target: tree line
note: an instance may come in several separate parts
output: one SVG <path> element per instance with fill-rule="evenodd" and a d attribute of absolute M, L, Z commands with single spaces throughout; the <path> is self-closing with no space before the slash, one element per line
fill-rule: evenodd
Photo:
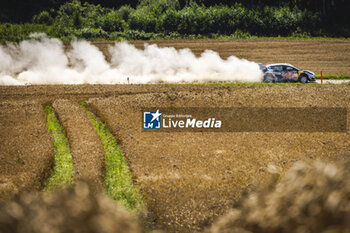
<path fill-rule="evenodd" d="M 257 36 L 321 36 L 350 37 L 350 17 L 348 0 L 223 0 L 219 1 L 211 0 L 106 0 L 89 0 L 85 1 L 71 0 L 13 0 L 11 1 L 1 1 L 0 14 L 0 40 L 19 40 L 26 37 L 33 31 L 42 31 L 50 35 L 68 40 L 72 38 L 99 39 L 146 39 L 170 37 L 203 37 L 216 38 L 222 36 L 244 37 Z"/>

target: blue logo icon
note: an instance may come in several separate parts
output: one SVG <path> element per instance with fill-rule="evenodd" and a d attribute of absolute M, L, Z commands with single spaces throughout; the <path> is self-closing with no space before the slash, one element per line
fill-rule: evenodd
<path fill-rule="evenodd" d="M 146 129 L 160 129 L 161 127 L 161 114 L 158 109 L 156 112 L 143 112 L 143 128 Z"/>

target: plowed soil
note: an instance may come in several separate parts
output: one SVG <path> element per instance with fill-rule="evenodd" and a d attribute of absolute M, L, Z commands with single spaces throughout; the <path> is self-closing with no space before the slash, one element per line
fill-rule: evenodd
<path fill-rule="evenodd" d="M 104 149 L 99 137 L 90 122 L 84 109 L 79 104 L 66 100 L 56 100 L 53 104 L 54 109 L 58 116 L 59 120 L 63 127 L 67 135 L 73 159 L 75 179 L 82 179 L 90 183 L 91 186 L 94 191 L 102 190 L 104 186 Z"/>
<path fill-rule="evenodd" d="M 345 74 L 350 75 L 350 40 L 326 40 L 322 39 L 302 40 L 255 39 L 247 40 L 226 40 L 222 41 L 214 40 L 206 40 L 162 41 L 143 41 L 129 42 L 142 49 L 145 43 L 156 44 L 160 47 L 174 47 L 177 49 L 190 48 L 197 56 L 208 49 L 218 52 L 223 59 L 233 55 L 240 58 L 245 59 L 259 63 L 269 64 L 274 63 L 290 63 L 299 68 L 310 70 L 319 75 L 321 70 L 325 74 Z M 99 47 L 108 57 L 108 46 L 112 44 L 109 42 L 98 42 L 94 44 Z"/>
<path fill-rule="evenodd" d="M 31 190 L 40 190 L 43 181 L 48 177 L 54 158 L 52 141 L 46 127 L 46 118 L 41 105 L 34 101 L 25 101 L 9 102 L 5 101 L 0 103 L 0 198 L 8 198 L 21 192 Z"/>
<path fill-rule="evenodd" d="M 304 133 L 222 132 L 166 132 L 145 132 L 141 130 L 142 115 L 141 108 L 182 107 L 317 107 L 350 107 L 350 85 L 303 85 L 281 86 L 203 86 L 181 85 L 93 85 L 71 86 L 57 86 L 0 87 L 1 125 L 0 129 L 1 151 L 1 171 L 10 168 L 9 173 L 14 174 L 20 169 L 9 166 L 15 155 L 27 154 L 30 159 L 35 159 L 34 165 L 27 168 L 26 172 L 35 171 L 45 159 L 52 162 L 52 144 L 42 147 L 49 136 L 45 127 L 45 117 L 40 106 L 32 118 L 25 106 L 34 101 L 41 104 L 50 103 L 63 98 L 70 101 L 57 101 L 54 105 L 67 134 L 73 155 L 79 156 L 82 168 L 81 175 L 91 167 L 91 178 L 97 177 L 97 183 L 102 182 L 101 174 L 103 155 L 96 143 L 100 141 L 88 120 L 83 109 L 78 105 L 78 101 L 87 101 L 89 107 L 108 124 L 109 128 L 121 144 L 132 172 L 135 184 L 140 187 L 149 209 L 153 214 L 156 227 L 171 232 L 191 232 L 201 230 L 212 223 L 215 218 L 225 213 L 242 196 L 242 192 L 248 191 L 265 183 L 271 178 L 270 172 L 281 175 L 298 160 L 308 161 L 319 160 L 327 162 L 349 158 L 350 144 L 350 137 L 348 133 Z M 30 134 L 38 135 L 41 143 L 28 145 L 27 141 L 34 137 Z M 11 185 L 16 187 L 30 182 L 13 179 Z M 21 127 L 25 128 L 27 133 L 22 133 Z M 43 131 L 37 131 L 39 126 Z M 75 143 L 78 149 L 74 151 Z M 50 162 L 45 167 L 50 168 Z"/>
<path fill-rule="evenodd" d="M 270 179 L 269 170 L 281 175 L 298 160 L 310 161 L 315 160 L 331 161 L 349 158 L 350 140 L 349 134 L 343 133 L 250 133 L 246 132 L 238 133 L 193 133 L 189 132 L 165 133 L 155 132 L 151 133 L 142 131 L 142 109 L 168 107 L 312 107 L 350 107 L 350 90 L 349 86 L 293 86 L 257 87 L 250 87 L 211 88 L 193 91 L 189 86 L 188 91 L 142 94 L 105 98 L 89 99 L 88 104 L 100 117 L 106 121 L 114 135 L 120 140 L 136 181 L 140 186 L 144 194 L 149 209 L 155 214 L 157 226 L 170 232 L 188 232 L 197 231 L 208 225 L 218 216 L 223 214 L 241 197 L 242 193 L 260 185 Z"/>

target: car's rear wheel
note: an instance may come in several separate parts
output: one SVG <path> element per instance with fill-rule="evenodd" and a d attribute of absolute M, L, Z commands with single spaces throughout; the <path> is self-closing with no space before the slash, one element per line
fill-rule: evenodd
<path fill-rule="evenodd" d="M 308 77 L 306 75 L 302 75 L 299 77 L 299 81 L 304 84 L 308 82 Z"/>
<path fill-rule="evenodd" d="M 274 82 L 274 78 L 273 75 L 269 74 L 268 73 L 265 77 L 264 75 L 264 82 L 269 83 L 270 83 Z"/>

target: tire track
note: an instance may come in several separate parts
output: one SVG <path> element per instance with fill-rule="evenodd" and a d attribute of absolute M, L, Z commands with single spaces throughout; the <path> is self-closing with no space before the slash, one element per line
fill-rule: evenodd
<path fill-rule="evenodd" d="M 104 151 L 103 146 L 98 135 L 87 117 L 85 110 L 79 104 L 66 100 L 57 100 L 52 104 L 57 114 L 61 124 L 65 130 L 70 146 L 73 160 L 75 175 L 75 179 L 83 179 L 90 183 L 94 192 L 99 191 L 103 189 L 104 185 L 104 172 L 105 168 Z"/>
<path fill-rule="evenodd" d="M 46 127 L 46 118 L 41 105 L 34 101 L 18 101 L 16 102 L 4 102 L 0 103 L 0 183 L 0 198 L 10 198 L 15 195 L 24 191 L 33 190 L 40 190 L 44 180 L 48 177 L 54 158 L 53 145 L 49 134 Z"/>

